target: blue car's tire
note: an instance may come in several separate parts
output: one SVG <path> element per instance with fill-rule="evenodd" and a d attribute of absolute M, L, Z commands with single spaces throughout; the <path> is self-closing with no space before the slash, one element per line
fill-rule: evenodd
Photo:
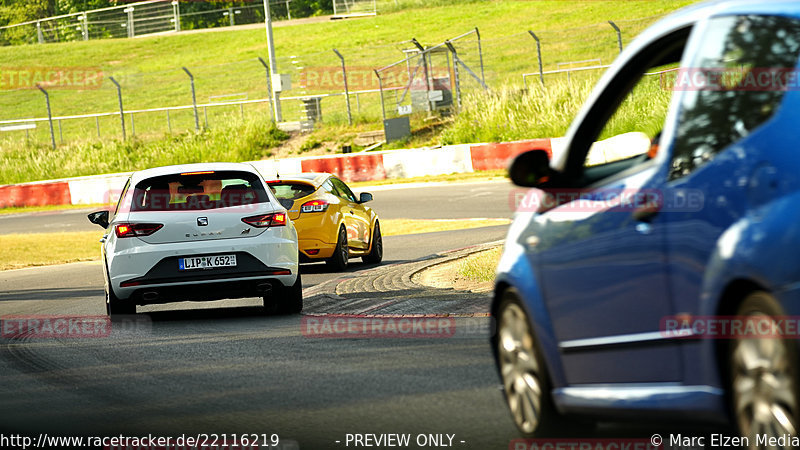
<path fill-rule="evenodd" d="M 497 311 L 497 338 L 495 339 L 497 362 L 508 407 L 518 429 L 529 436 L 546 437 L 557 433 L 561 430 L 562 418 L 552 401 L 550 383 L 546 366 L 539 346 L 529 321 L 516 290 L 512 288 L 505 291 Z"/>
<path fill-rule="evenodd" d="M 787 435 L 797 436 L 800 423 L 800 397 L 798 393 L 798 354 L 796 342 L 793 338 L 777 336 L 746 336 L 735 336 L 729 347 L 728 361 L 729 365 L 729 383 L 732 411 L 740 436 L 750 437 L 750 442 L 755 442 L 756 436 L 765 434 L 778 436 Z M 767 322 L 768 330 L 776 330 L 778 326 L 776 321 L 784 314 L 777 300 L 768 293 L 758 291 L 747 296 L 737 311 L 737 317 L 755 321 L 757 325 L 763 321 Z"/>

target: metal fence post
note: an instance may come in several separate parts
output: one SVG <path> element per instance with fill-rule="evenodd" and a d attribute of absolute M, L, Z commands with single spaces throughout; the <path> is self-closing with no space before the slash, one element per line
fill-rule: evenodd
<path fill-rule="evenodd" d="M 459 58 L 456 50 L 451 41 L 448 40 L 443 43 L 450 49 L 452 54 L 454 63 L 454 67 L 456 67 L 460 64 L 463 69 L 473 78 L 479 83 L 484 90 L 488 90 L 488 87 L 481 78 L 477 75 Z"/>
<path fill-rule="evenodd" d="M 431 83 L 425 49 L 415 38 L 411 39 L 412 44 L 416 46 L 420 52 L 422 59 L 423 66 L 426 83 L 426 94 L 430 95 L 429 94 L 432 89 L 431 87 Z M 429 96 L 428 101 L 428 110 L 433 112 L 434 108 Z"/>
<path fill-rule="evenodd" d="M 616 31 L 618 44 L 619 51 L 620 53 L 623 51 L 623 47 L 620 28 L 612 21 L 608 21 L 608 22 L 613 28 Z"/>
<path fill-rule="evenodd" d="M 175 25 L 175 29 L 176 33 L 181 31 L 180 18 L 180 8 L 179 3 L 177 0 L 173 0 L 172 2 L 173 10 L 173 18 Z"/>
<path fill-rule="evenodd" d="M 134 7 L 130 6 L 123 11 L 127 13 L 127 30 L 128 38 L 132 38 L 135 37 L 134 26 L 134 21 L 133 17 Z"/>
<path fill-rule="evenodd" d="M 445 41 L 446 45 L 453 55 L 454 67 L 454 75 L 455 79 L 456 95 L 457 106 L 460 110 L 462 105 L 461 98 L 460 80 L 458 63 L 459 59 L 458 59 L 456 51 L 454 47 L 450 41 Z"/>
<path fill-rule="evenodd" d="M 190 77 L 190 81 L 192 94 L 192 101 L 194 113 L 196 131 L 200 131 L 199 122 L 199 118 L 196 100 L 196 94 L 195 89 L 194 78 L 190 71 L 186 67 L 182 67 L 183 71 Z"/>
<path fill-rule="evenodd" d="M 124 116 L 123 103 L 120 84 L 117 82 L 113 76 L 109 76 L 110 81 L 115 84 L 117 90 L 119 107 L 119 112 L 121 123 L 121 128 L 122 132 L 123 140 L 126 140 L 126 129 Z"/>
<path fill-rule="evenodd" d="M 349 125 L 352 125 L 352 120 L 351 107 L 349 93 L 347 77 L 346 70 L 345 61 L 343 57 L 339 51 L 335 47 L 333 51 L 341 60 L 342 71 L 344 84 L 344 88 L 346 103 L 348 118 Z"/>
<path fill-rule="evenodd" d="M 44 38 L 43 33 L 41 27 L 41 21 L 37 21 L 36 23 L 37 33 L 37 39 L 39 44 L 43 44 L 44 42 Z"/>
<path fill-rule="evenodd" d="M 49 96 L 48 92 L 37 83 L 36 86 L 45 96 L 47 108 L 49 126 L 50 130 L 51 142 L 53 150 L 57 149 L 56 148 L 56 143 L 54 133 L 54 129 Z"/>
<path fill-rule="evenodd" d="M 168 130 L 171 135 L 172 132 L 171 119 L 170 114 L 170 110 L 168 109 L 166 110 L 167 118 Z"/>
<path fill-rule="evenodd" d="M 266 71 L 266 75 L 269 98 L 270 112 L 271 119 L 273 123 L 276 122 L 275 117 L 272 93 L 271 76 L 269 66 L 267 63 L 261 56 L 257 58 L 264 67 Z"/>
<path fill-rule="evenodd" d="M 382 114 L 382 118 L 385 122 L 386 116 L 385 103 L 383 89 L 382 80 L 380 74 L 378 70 L 374 70 L 374 72 L 378 78 L 381 103 Z"/>
<path fill-rule="evenodd" d="M 280 76 L 278 72 L 274 45 L 272 21 L 269 4 L 269 0 L 263 0 L 263 4 L 265 16 L 265 25 L 268 53 L 268 57 L 270 62 L 269 66 L 271 71 L 271 75 L 275 75 Z M 274 119 L 276 123 L 282 122 L 282 115 L 280 97 L 280 92 L 276 91 L 274 85 L 275 79 L 271 77 L 272 84 L 269 87 L 270 96 L 274 98 L 273 106 L 274 110 Z"/>
<path fill-rule="evenodd" d="M 484 62 L 483 57 L 482 51 L 481 38 L 480 33 L 478 27 L 475 27 L 475 31 L 477 36 L 478 42 L 478 51 L 480 60 L 481 74 L 481 78 L 484 84 L 485 84 Z"/>
<path fill-rule="evenodd" d="M 63 134 L 62 123 L 61 119 L 58 119 L 58 123 L 59 133 L 60 139 L 59 140 L 62 145 L 63 145 Z"/>
<path fill-rule="evenodd" d="M 89 39 L 88 24 L 88 16 L 86 12 L 84 12 L 82 16 L 82 23 L 83 39 L 84 41 L 88 41 Z"/>
<path fill-rule="evenodd" d="M 95 116 L 96 122 L 96 126 L 98 138 L 101 138 L 100 127 L 99 120 L 99 116 Z"/>
<path fill-rule="evenodd" d="M 538 64 L 540 77 L 540 81 L 544 86 L 543 69 L 540 40 L 535 34 L 535 33 L 530 30 L 527 32 L 535 39 L 537 48 L 537 52 Z"/>
<path fill-rule="evenodd" d="M 290 0 L 286 0 L 285 5 L 286 3 L 287 15 L 287 20 L 291 20 L 290 4 Z"/>
<path fill-rule="evenodd" d="M 131 126 L 131 132 L 132 136 L 135 136 L 135 126 L 134 115 L 133 113 L 129 113 Z"/>

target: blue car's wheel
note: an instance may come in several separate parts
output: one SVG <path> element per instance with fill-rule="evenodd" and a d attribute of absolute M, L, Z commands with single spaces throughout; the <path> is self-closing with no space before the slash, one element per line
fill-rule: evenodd
<path fill-rule="evenodd" d="M 786 435 L 797 435 L 799 414 L 798 387 L 798 354 L 794 340 L 776 336 L 737 336 L 730 347 L 730 377 L 733 413 L 741 435 L 751 437 L 750 441 L 754 442 L 757 435 L 781 436 Z M 783 314 L 778 302 L 769 294 L 764 292 L 755 292 L 747 297 L 739 309 L 737 315 L 748 320 L 754 320 L 759 329 L 779 330 L 777 318 Z"/>
<path fill-rule="evenodd" d="M 505 292 L 497 313 L 498 326 L 497 347 L 497 360 L 507 402 L 516 426 L 524 433 L 532 435 L 545 435 L 554 428 L 559 416 L 552 402 L 549 382 L 546 369 L 528 319 L 515 290 L 510 289 Z"/>

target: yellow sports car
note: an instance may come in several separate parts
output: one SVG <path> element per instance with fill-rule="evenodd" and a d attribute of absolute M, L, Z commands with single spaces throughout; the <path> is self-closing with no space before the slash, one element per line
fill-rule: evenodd
<path fill-rule="evenodd" d="M 279 177 L 267 182 L 277 198 L 286 207 L 297 230 L 300 256 L 302 262 L 325 261 L 333 270 L 342 270 L 347 267 L 349 258 L 360 257 L 367 263 L 380 263 L 383 255 L 383 246 L 378 215 L 371 209 L 363 204 L 374 199 L 370 193 L 361 193 L 358 199 L 346 184 L 334 175 L 326 173 L 302 173 Z"/>

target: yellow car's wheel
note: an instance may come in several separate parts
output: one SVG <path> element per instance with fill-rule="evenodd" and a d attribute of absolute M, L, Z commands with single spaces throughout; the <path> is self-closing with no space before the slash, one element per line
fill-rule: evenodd
<path fill-rule="evenodd" d="M 347 239 L 347 234 L 345 228 L 342 226 L 339 231 L 336 247 L 333 254 L 326 262 L 328 267 L 336 271 L 341 271 L 347 268 L 349 257 L 349 249 Z"/>
<path fill-rule="evenodd" d="M 373 231 L 372 242 L 372 247 L 367 255 L 363 256 L 362 259 L 365 263 L 377 264 L 382 261 L 383 253 L 383 247 L 381 231 L 379 222 L 376 221 Z"/>

